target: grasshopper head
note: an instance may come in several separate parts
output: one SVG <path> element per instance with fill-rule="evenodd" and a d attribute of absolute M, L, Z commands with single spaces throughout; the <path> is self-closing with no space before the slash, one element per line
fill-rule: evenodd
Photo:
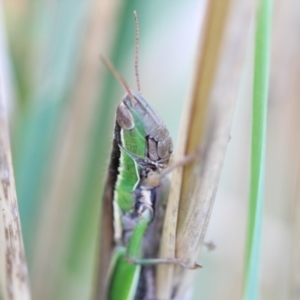
<path fill-rule="evenodd" d="M 166 126 L 163 121 L 143 97 L 138 93 L 132 92 L 132 96 L 127 94 L 122 100 L 117 111 L 117 121 L 121 128 L 128 130 L 132 129 L 135 125 L 135 117 L 137 117 L 144 128 L 145 134 L 145 140 L 147 144 L 147 157 L 155 164 L 162 166 L 168 164 L 171 155 L 173 151 L 173 144 L 172 139 Z"/>

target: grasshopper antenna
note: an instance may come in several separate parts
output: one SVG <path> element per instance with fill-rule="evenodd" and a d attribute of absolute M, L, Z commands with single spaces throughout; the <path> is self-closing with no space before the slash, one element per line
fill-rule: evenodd
<path fill-rule="evenodd" d="M 139 28 L 137 12 L 135 11 L 133 12 L 134 16 L 135 26 L 135 34 L 136 32 L 135 40 L 135 60 L 134 58 L 135 64 L 134 63 L 135 68 L 135 73 L 137 88 L 138 92 L 140 92 L 140 88 L 139 71 L 138 67 L 139 51 Z"/>
<path fill-rule="evenodd" d="M 100 57 L 102 61 L 109 70 L 111 71 L 114 76 L 121 84 L 124 88 L 127 93 L 132 101 L 134 100 L 133 94 L 132 93 L 128 85 L 124 79 L 121 75 L 115 68 L 109 60 L 105 57 L 101 55 L 101 57 Z"/>

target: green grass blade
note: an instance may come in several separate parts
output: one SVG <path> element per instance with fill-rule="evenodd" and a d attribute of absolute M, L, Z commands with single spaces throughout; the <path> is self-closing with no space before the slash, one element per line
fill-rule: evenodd
<path fill-rule="evenodd" d="M 44 197 L 41 196 L 50 162 L 53 149 L 54 142 L 58 136 L 57 134 L 65 101 L 70 91 L 74 78 L 75 63 L 80 43 L 80 36 L 77 31 L 85 13 L 84 6 L 78 2 L 75 6 L 74 1 L 65 1 L 59 5 L 59 9 L 45 10 L 45 18 L 48 19 L 49 27 L 47 33 L 48 38 L 44 51 L 41 55 L 45 59 L 36 90 L 31 92 L 33 103 L 36 104 L 30 111 L 26 111 L 16 130 L 18 143 L 15 144 L 16 178 L 17 188 L 20 199 L 20 209 L 24 235 L 25 248 L 30 256 L 33 252 L 34 242 L 40 206 Z M 41 61 L 37 60 L 35 70 L 40 67 Z M 54 29 L 51 27 L 54 17 L 56 24 Z M 32 260 L 29 256 L 29 262 Z M 68 22 L 64 21 L 68 18 Z M 39 18 L 40 16 L 33 16 Z"/>
<path fill-rule="evenodd" d="M 260 250 L 262 230 L 263 207 L 264 187 L 264 176 L 265 158 L 266 136 L 267 114 L 268 86 L 269 76 L 270 35 L 271 27 L 271 12 L 272 0 L 260 0 L 256 23 L 255 50 L 254 72 L 252 118 L 252 135 L 251 158 L 251 173 L 250 196 L 247 244 L 244 295 L 244 299 L 258 299 L 259 295 Z"/>
<path fill-rule="evenodd" d="M 98 234 L 97 229 L 100 207 L 99 190 L 95 190 L 92 198 L 90 192 L 82 196 L 82 185 L 89 180 L 96 189 L 102 189 L 101 181 L 103 177 L 101 172 L 105 171 L 102 154 L 109 156 L 109 151 L 105 151 L 110 142 L 104 142 L 105 137 L 111 133 L 111 129 L 103 125 L 97 132 L 94 126 L 96 122 L 105 122 L 109 117 L 102 110 L 107 102 L 113 107 L 113 102 L 99 100 L 98 94 L 102 87 L 103 72 L 106 71 L 99 58 L 100 53 L 106 53 L 108 42 L 107 36 L 112 36 L 107 17 L 113 12 L 118 13 L 119 4 L 112 5 L 110 9 L 105 3 L 94 1 L 88 6 L 88 12 L 84 19 L 87 23 L 82 23 L 84 33 L 79 50 L 80 54 L 76 61 L 78 67 L 69 102 L 66 107 L 67 112 L 64 116 L 67 126 L 61 126 L 61 138 L 57 141 L 60 150 L 55 157 L 55 161 L 52 167 L 52 179 L 49 183 L 49 192 L 45 196 L 47 200 L 41 213 L 41 223 L 39 232 L 35 263 L 33 268 L 35 280 L 35 296 L 39 299 L 88 299 L 93 281 L 93 269 L 95 265 L 95 246 Z M 92 149 L 96 150 L 96 154 L 92 157 L 95 169 L 89 174 L 85 174 Z M 48 281 L 43 278 L 46 263 Z M 95 143 L 100 140 L 99 151 L 95 148 Z M 96 112 L 95 105 L 98 109 Z"/>

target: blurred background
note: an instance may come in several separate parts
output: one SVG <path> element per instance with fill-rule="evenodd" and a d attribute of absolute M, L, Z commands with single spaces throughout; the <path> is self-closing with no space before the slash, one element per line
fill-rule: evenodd
<path fill-rule="evenodd" d="M 67 0 L 61 1 L 5 0 L 0 3 L 1 31 L 1 66 L 4 76 L 1 82 L 8 100 L 14 168 L 24 241 L 34 299 L 91 299 L 96 263 L 96 249 L 101 199 L 112 139 L 115 109 L 125 91 L 100 61 L 100 54 L 107 55 L 131 87 L 135 90 L 134 62 L 135 33 L 133 11 L 138 12 L 140 31 L 140 77 L 142 93 L 163 119 L 177 145 L 181 113 L 192 86 L 202 27 L 206 11 L 206 1 L 125 1 Z M 298 99 L 300 72 L 300 3 L 296 1 L 278 1 L 274 0 L 272 42 L 265 200 L 261 265 L 262 299 L 297 299 L 293 291 L 299 290 L 299 193 L 297 189 L 299 180 L 299 129 L 300 103 Z M 247 58 L 243 63 L 243 73 L 231 136 L 206 239 L 216 244 L 216 251 L 210 252 L 204 249 L 200 259 L 203 268 L 197 273 L 194 299 L 241 299 L 248 201 L 253 51 L 253 27 L 244 38 L 248 40 Z"/>

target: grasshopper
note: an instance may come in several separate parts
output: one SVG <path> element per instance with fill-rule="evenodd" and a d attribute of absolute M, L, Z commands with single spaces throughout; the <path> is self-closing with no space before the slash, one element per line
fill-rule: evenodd
<path fill-rule="evenodd" d="M 137 16 L 134 11 L 136 28 L 136 55 L 135 68 L 138 87 L 138 92 L 131 91 L 123 78 L 105 58 L 103 61 L 125 88 L 126 94 L 122 99 L 116 111 L 116 120 L 114 132 L 113 149 L 111 157 L 110 170 L 106 192 L 111 202 L 112 208 L 114 234 L 113 235 L 114 249 L 108 273 L 107 293 L 106 298 L 110 300 L 134 300 L 155 299 L 154 278 L 155 274 L 154 265 L 159 263 L 176 264 L 190 268 L 198 268 L 197 264 L 190 266 L 183 260 L 172 258 L 157 258 L 159 243 L 166 203 L 164 200 L 167 188 L 167 180 L 164 176 L 169 172 L 167 168 L 173 151 L 173 143 L 168 130 L 162 120 L 143 97 L 140 93 L 137 58 L 138 54 L 138 27 Z"/>

